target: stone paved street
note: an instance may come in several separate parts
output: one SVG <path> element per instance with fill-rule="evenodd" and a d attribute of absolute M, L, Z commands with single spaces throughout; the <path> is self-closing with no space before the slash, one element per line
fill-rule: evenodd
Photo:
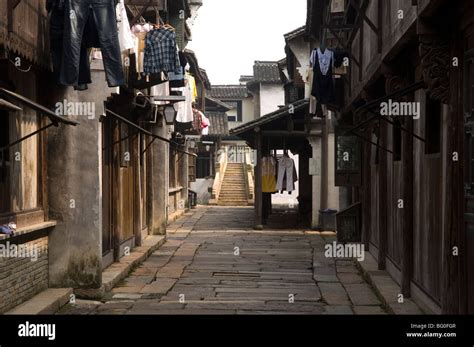
<path fill-rule="evenodd" d="M 106 302 L 100 302 L 79 300 L 74 305 L 70 304 L 62 310 L 62 314 L 363 314 L 385 314 L 380 302 L 370 287 L 359 274 L 353 260 L 325 258 L 323 246 L 336 240 L 332 233 L 320 233 L 286 229 L 290 215 L 278 215 L 282 223 L 272 222 L 267 230 L 253 231 L 253 209 L 244 207 L 200 207 L 169 226 L 167 242 L 114 289 Z"/>

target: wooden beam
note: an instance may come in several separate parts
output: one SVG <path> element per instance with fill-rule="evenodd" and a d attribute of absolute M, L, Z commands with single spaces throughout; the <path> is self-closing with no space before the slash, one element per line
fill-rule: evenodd
<path fill-rule="evenodd" d="M 258 230 L 262 230 L 263 228 L 262 200 L 263 196 L 262 191 L 262 135 L 258 129 L 256 129 L 255 144 L 255 148 L 257 152 L 257 155 L 255 169 L 255 181 L 254 204 L 255 216 L 254 229 Z"/>
<path fill-rule="evenodd" d="M 139 134 L 135 132 L 135 135 L 132 139 L 132 151 L 133 189 L 133 225 L 135 240 L 135 246 L 142 246 L 142 208 L 145 208 L 145 206 L 142 207 L 141 201 L 142 191 L 142 183 L 140 160 L 140 146 L 141 138 Z"/>
<path fill-rule="evenodd" d="M 371 217 L 372 209 L 371 203 L 372 199 L 371 191 L 373 186 L 371 170 L 371 152 L 372 146 L 366 142 L 360 145 L 363 147 L 363 155 L 361 161 L 362 169 L 362 188 L 361 186 L 362 194 L 361 198 L 362 206 L 362 241 L 365 246 L 365 250 L 368 251 L 370 247 L 370 243 L 372 227 L 372 221 Z M 367 127 L 364 134 L 366 137 L 370 137 L 372 133 L 372 127 Z M 363 163 L 367 163 L 364 166 Z"/>
<path fill-rule="evenodd" d="M 410 287 L 412 276 L 414 255 L 413 257 L 414 213 L 414 160 L 413 162 L 414 155 L 413 151 L 414 147 L 414 138 L 407 132 L 403 134 L 402 141 L 403 184 L 403 194 L 404 208 L 402 212 L 402 248 L 401 271 L 401 293 L 406 297 L 411 297 L 411 291 Z M 413 132 L 413 118 L 407 118 L 406 123 L 406 127 L 408 131 Z"/>
<path fill-rule="evenodd" d="M 349 0 L 350 4 L 354 7 L 359 14 L 367 23 L 376 34 L 379 35 L 379 28 L 369 19 L 365 13 L 365 10 L 361 10 L 363 9 L 353 0 Z"/>
<path fill-rule="evenodd" d="M 264 137 L 290 137 L 294 138 L 297 137 L 317 137 L 321 136 L 321 132 L 313 133 L 308 133 L 304 131 L 295 131 L 291 132 L 287 131 L 269 130 L 266 130 L 261 132 Z"/>
<path fill-rule="evenodd" d="M 357 16 L 357 21 L 355 25 L 355 28 L 351 33 L 346 43 L 346 46 L 351 46 L 354 39 L 357 31 L 356 29 L 360 29 L 361 25 L 363 24 L 363 20 L 361 16 Z M 365 9 L 367 6 L 367 1 L 365 1 L 361 7 Z"/>
<path fill-rule="evenodd" d="M 379 31 L 378 36 L 378 52 L 379 54 L 382 53 L 383 43 L 383 6 L 384 0 L 378 0 L 378 27 Z"/>
<path fill-rule="evenodd" d="M 153 1 L 155 0 L 149 0 L 147 4 L 143 6 L 131 21 L 130 24 L 129 22 L 130 26 L 132 26 L 137 23 L 138 19 L 143 16 L 146 11 L 147 10 L 149 6 L 153 6 Z"/>
<path fill-rule="evenodd" d="M 378 207 L 379 215 L 379 223 L 378 228 L 379 234 L 378 257 L 378 270 L 385 270 L 386 266 L 387 244 L 387 210 L 389 202 L 390 206 L 396 206 L 394 201 L 387 201 L 387 167 L 388 157 L 386 152 L 380 153 L 379 168 L 379 173 L 378 177 L 379 181 Z M 380 143 L 381 147 L 386 147 L 387 143 L 387 123 L 381 121 L 380 126 Z"/>
<path fill-rule="evenodd" d="M 321 126 L 322 130 L 321 149 L 321 172 L 320 203 L 320 210 L 325 210 L 328 206 L 328 183 L 329 185 L 328 178 L 328 122 L 324 118 Z M 320 227 L 321 225 L 321 221 L 320 219 Z"/>
<path fill-rule="evenodd" d="M 344 49 L 346 51 L 347 51 L 351 58 L 360 69 L 360 62 L 353 55 L 349 46 L 346 45 L 339 37 L 333 28 L 327 23 L 326 22 L 325 26 L 331 33 L 341 45 Z"/>
<path fill-rule="evenodd" d="M 364 44 L 364 27 L 363 23 L 361 23 L 359 33 L 359 81 L 362 81 L 363 73 L 363 64 Z"/>
<path fill-rule="evenodd" d="M 446 118 L 446 179 L 446 195 L 444 203 L 446 207 L 446 215 L 443 236 L 443 246 L 442 255 L 444 272 L 442 276 L 443 285 L 441 303 L 443 314 L 468 314 L 468 295 L 472 297 L 472 293 L 468 293 L 468 271 L 472 271 L 467 264 L 468 259 L 466 234 L 468 229 L 464 215 L 466 209 L 464 205 L 464 167 L 462 159 L 453 162 L 453 153 L 457 152 L 460 159 L 465 157 L 465 163 L 472 164 L 472 158 L 468 153 L 464 153 L 465 122 L 464 118 L 463 99 L 464 90 L 463 83 L 464 61 L 460 59 L 460 66 L 456 67 L 450 66 L 450 95 L 448 116 Z M 451 56 L 463 57 L 463 42 L 455 31 L 452 36 Z M 458 255 L 453 254 L 453 247 L 458 247 Z"/>
<path fill-rule="evenodd" d="M 20 0 L 6 0 L 8 1 L 7 6 L 7 13 L 8 27 L 8 31 L 9 33 L 13 32 L 13 13 L 15 9 L 19 4 L 22 1 Z"/>

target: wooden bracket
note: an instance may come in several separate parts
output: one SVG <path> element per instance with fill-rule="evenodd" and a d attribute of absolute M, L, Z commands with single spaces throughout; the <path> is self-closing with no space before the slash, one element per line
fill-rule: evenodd
<path fill-rule="evenodd" d="M 341 45 L 344 49 L 346 51 L 347 51 L 351 58 L 358 67 L 360 68 L 360 63 L 358 59 L 352 54 L 350 49 L 348 47 L 337 34 L 333 28 L 327 23 L 325 23 L 325 26 L 337 40 Z"/>
<path fill-rule="evenodd" d="M 13 32 L 13 12 L 17 6 L 18 6 L 21 1 L 22 0 L 7 0 L 7 9 L 8 27 L 8 31 L 9 33 Z"/>
<path fill-rule="evenodd" d="M 378 36 L 379 34 L 379 29 L 367 16 L 360 6 L 354 1 L 356 0 L 349 0 L 349 2 L 356 10 L 362 18 L 371 28 Z"/>

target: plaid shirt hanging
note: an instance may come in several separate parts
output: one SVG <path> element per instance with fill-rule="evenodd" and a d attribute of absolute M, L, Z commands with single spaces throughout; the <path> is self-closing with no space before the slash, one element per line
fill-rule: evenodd
<path fill-rule="evenodd" d="M 158 28 L 147 33 L 145 40 L 144 69 L 145 75 L 163 72 L 173 72 L 178 73 L 181 67 L 176 44 L 176 35 L 173 31 L 163 28 Z"/>

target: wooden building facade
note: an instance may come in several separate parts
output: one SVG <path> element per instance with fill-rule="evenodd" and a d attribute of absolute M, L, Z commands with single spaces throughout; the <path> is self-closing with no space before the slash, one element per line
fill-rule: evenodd
<path fill-rule="evenodd" d="M 188 142 L 179 142 L 172 136 L 173 128 L 165 119 L 162 108 L 158 109 L 157 117 L 150 119 L 136 104 L 136 97 L 139 92 L 149 97 L 151 87 L 164 82 L 159 79 L 137 80 L 131 68 L 128 72 L 127 85 L 120 88 L 107 88 L 101 60 L 92 60 L 91 67 L 92 83 L 87 91 L 79 91 L 55 85 L 51 67 L 46 0 L 4 1 L 0 3 L 0 160 L 0 225 L 15 222 L 18 228 L 14 236 L 0 235 L 0 244 L 11 243 L 33 247 L 39 251 L 38 261 L 0 257 L 0 281 L 7 284 L 0 289 L 0 312 L 5 312 L 48 287 L 66 287 L 81 290 L 81 294 L 99 296 L 104 292 L 103 270 L 141 244 L 148 235 L 165 235 L 169 217 L 169 196 L 179 194 L 174 212 L 187 209 L 188 159 L 196 156 L 187 150 Z M 165 21 L 175 23 L 177 35 L 184 48 L 191 34 L 185 22 L 191 15 L 191 1 L 142 0 L 125 0 L 130 22 L 136 21 L 142 16 L 157 24 L 156 16 L 160 15 Z M 74 114 L 60 116 L 54 111 L 58 102 L 94 104 L 94 115 Z M 176 184 L 184 188 L 175 193 L 169 186 L 169 167 L 176 159 Z M 170 103 L 185 100 L 181 95 L 169 96 Z"/>
<path fill-rule="evenodd" d="M 351 52 L 348 62 L 349 74 L 345 80 L 344 106 L 338 114 L 338 132 L 340 136 L 336 141 L 336 163 L 341 161 L 345 140 L 360 143 L 360 152 L 352 157 L 354 170 L 348 171 L 336 166 L 337 185 L 352 187 L 352 203 L 361 203 L 361 222 L 362 240 L 378 263 L 379 269 L 387 270 L 400 287 L 400 294 L 412 297 L 426 312 L 443 313 L 474 313 L 474 278 L 472 268 L 474 264 L 474 239 L 472 197 L 472 165 L 473 159 L 471 121 L 473 112 L 472 101 L 472 62 L 474 11 L 470 1 L 391 0 L 363 0 L 333 1 L 309 1 L 308 30 L 314 39 Z M 391 115 L 383 112 L 387 104 L 398 107 L 413 106 L 412 110 L 404 114 L 391 107 Z"/>

